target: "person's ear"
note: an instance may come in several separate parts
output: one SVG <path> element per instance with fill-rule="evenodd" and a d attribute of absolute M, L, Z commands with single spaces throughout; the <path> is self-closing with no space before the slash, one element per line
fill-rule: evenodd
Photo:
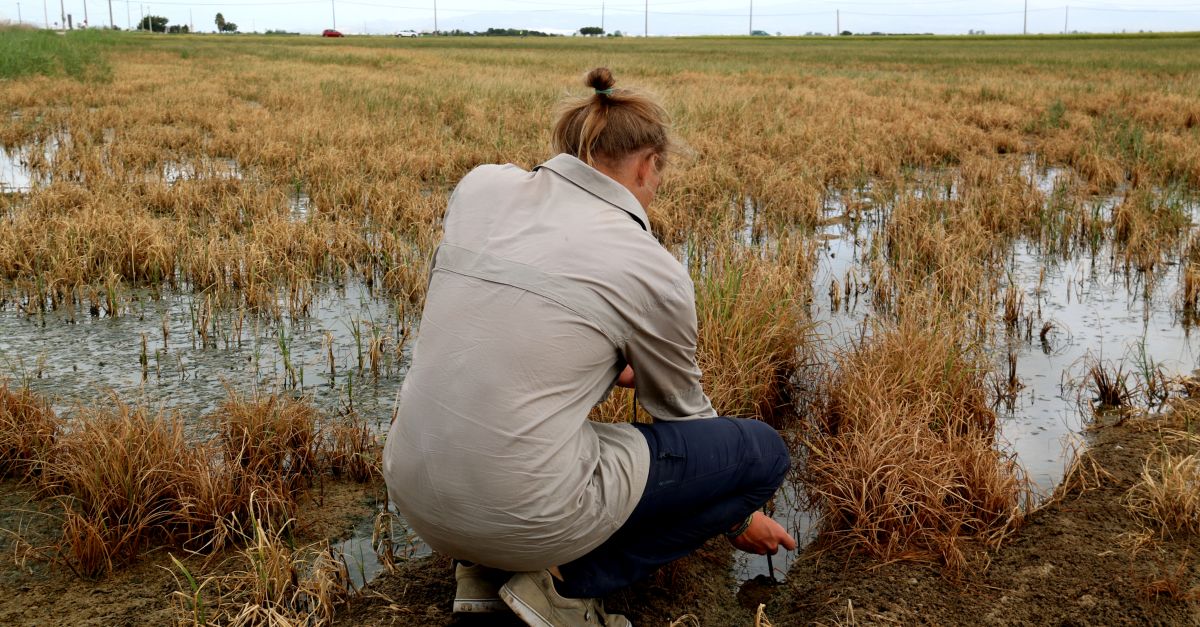
<path fill-rule="evenodd" d="M 645 185 L 647 180 L 657 166 L 658 155 L 653 150 L 649 150 L 638 156 L 636 172 L 637 176 L 637 184 L 640 186 Z"/>

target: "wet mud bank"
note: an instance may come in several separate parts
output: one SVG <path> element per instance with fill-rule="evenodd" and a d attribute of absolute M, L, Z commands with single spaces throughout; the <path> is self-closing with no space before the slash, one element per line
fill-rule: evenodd
<path fill-rule="evenodd" d="M 979 552 L 960 578 L 948 578 L 939 567 L 916 563 L 877 564 L 853 555 L 823 551 L 818 541 L 797 556 L 783 585 L 739 584 L 733 574 L 733 556 L 723 538 L 713 540 L 699 554 L 667 567 L 652 580 L 606 599 L 608 610 L 625 614 L 638 625 L 755 625 L 760 602 L 772 625 L 849 624 L 1149 624 L 1200 625 L 1200 536 L 1183 532 L 1168 533 L 1147 526 L 1128 509 L 1128 493 L 1143 476 L 1147 460 L 1160 452 L 1196 454 L 1196 436 L 1181 438 L 1158 417 L 1113 420 L 1093 430 L 1088 446 L 1054 498 L 1035 511 L 996 553 Z M 178 619 L 177 582 L 172 575 L 168 549 L 151 552 L 134 564 L 100 580 L 86 580 L 41 559 L 8 532 L 0 540 L 5 559 L 0 566 L 0 623 L 8 625 L 64 624 L 127 625 L 170 625 Z M 399 562 L 394 572 L 382 574 L 336 612 L 334 625 L 520 625 L 513 616 L 466 618 L 451 615 L 454 586 L 451 561 L 444 556 L 436 555 Z M 364 486 L 332 486 L 315 492 L 302 534 L 311 538 L 330 538 L 347 533 L 369 508 L 379 484 Z M 55 529 L 27 488 L 10 481 L 0 484 L 0 505 L 5 513 L 4 526 L 35 546 L 50 547 Z M 223 560 L 183 557 L 198 572 L 219 572 Z"/>
<path fill-rule="evenodd" d="M 1196 447 L 1164 437 L 1158 417 L 1125 421 L 1096 428 L 1087 449 L 1055 498 L 1029 515 L 1024 525 L 993 555 L 981 556 L 961 580 L 946 579 L 937 568 L 911 563 L 873 565 L 851 555 L 823 553 L 815 546 L 792 565 L 786 588 L 774 597 L 767 610 L 775 625 L 842 624 L 967 624 L 1012 625 L 1131 624 L 1200 625 L 1200 537 L 1192 534 L 1155 535 L 1139 545 L 1137 539 L 1146 531 L 1126 507 L 1127 496 L 1141 476 L 1148 457 L 1164 448 L 1177 453 L 1194 452 Z"/>
<path fill-rule="evenodd" d="M 719 537 L 711 541 L 695 554 L 666 567 L 648 581 L 615 594 L 605 600 L 605 609 L 611 613 L 625 614 L 635 625 L 677 625 L 684 627 L 695 625 L 753 625 L 755 612 L 740 606 L 734 594 L 735 583 L 731 575 L 732 555 L 725 540 Z M 394 573 L 382 575 L 366 588 L 363 595 L 335 620 L 334 625 L 402 625 L 418 627 L 453 626 L 481 626 L 520 627 L 525 624 L 511 614 L 471 616 L 452 615 L 451 609 L 455 588 L 452 561 L 445 556 L 435 555 L 402 564 Z"/>

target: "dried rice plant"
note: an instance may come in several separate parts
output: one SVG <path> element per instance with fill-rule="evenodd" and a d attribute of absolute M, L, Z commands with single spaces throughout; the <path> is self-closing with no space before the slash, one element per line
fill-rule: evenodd
<path fill-rule="evenodd" d="M 1164 535 L 1200 533 L 1200 454 L 1184 455 L 1160 450 L 1148 457 L 1138 482 L 1130 490 L 1126 497 L 1126 507 L 1137 517 L 1152 528 L 1158 529 Z"/>
<path fill-rule="evenodd" d="M 326 425 L 327 441 L 323 454 L 334 476 L 347 478 L 360 483 L 366 482 L 375 477 L 381 477 L 382 450 L 368 421 L 352 410 L 341 413 Z"/>
<path fill-rule="evenodd" d="M 318 414 L 310 403 L 274 395 L 263 398 L 244 399 L 231 389 L 228 399 L 212 417 L 217 426 L 222 446 L 231 463 L 251 475 L 277 481 L 288 490 L 298 489 L 300 480 L 306 480 L 318 470 L 317 460 L 321 439 L 318 430 Z"/>
<path fill-rule="evenodd" d="M 42 465 L 62 428 L 61 422 L 45 400 L 26 389 L 12 390 L 5 384 L 0 387 L 0 478 L 7 477 L 29 478 L 40 474 Z"/>
<path fill-rule="evenodd" d="M 1012 454 L 1001 451 L 996 445 L 996 417 L 987 402 L 982 361 L 962 345 L 961 335 L 949 319 L 920 323 L 908 316 L 896 325 L 878 326 L 858 344 L 839 356 L 837 367 L 827 384 L 828 402 L 812 416 L 804 440 L 808 455 L 803 477 L 810 501 L 822 512 L 820 543 L 847 547 L 885 561 L 911 559 L 941 562 L 952 576 L 966 568 L 969 543 L 995 548 L 1022 521 L 1030 488 Z"/>
<path fill-rule="evenodd" d="M 271 528 L 288 529 L 291 524 L 271 525 L 254 517 L 252 522 L 253 536 L 239 555 L 243 568 L 228 574 L 199 578 L 184 564 L 172 556 L 177 588 L 173 595 L 177 603 L 177 624 L 194 626 L 227 625 L 231 627 L 272 626 L 285 627 L 318 626 L 332 624 L 338 608 L 344 606 L 355 594 L 344 559 L 327 544 L 297 549 L 285 534 Z"/>

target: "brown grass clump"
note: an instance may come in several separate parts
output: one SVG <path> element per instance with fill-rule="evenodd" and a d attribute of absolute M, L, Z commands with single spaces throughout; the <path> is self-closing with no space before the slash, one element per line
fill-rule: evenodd
<path fill-rule="evenodd" d="M 965 567 L 967 542 L 976 541 L 993 548 L 1023 519 L 1023 505 L 1029 489 L 1015 458 L 997 449 L 995 442 L 996 418 L 988 403 L 980 358 L 962 347 L 955 326 L 946 322 L 921 323 L 914 315 L 893 326 L 877 326 L 871 335 L 839 357 L 837 369 L 828 383 L 828 402 L 812 418 L 805 440 L 809 453 L 804 477 L 810 501 L 822 511 L 822 541 L 833 547 L 844 546 L 884 560 L 912 559 L 942 562 L 952 575 Z"/>
<path fill-rule="evenodd" d="M 807 268 L 799 272 L 791 264 L 763 258 L 754 253 L 723 249 L 706 259 L 702 271 L 695 277 L 697 314 L 699 330 L 697 360 L 703 373 L 703 386 L 719 415 L 752 417 L 776 423 L 790 411 L 791 379 L 802 361 L 809 329 L 800 306 L 807 294 Z"/>
<path fill-rule="evenodd" d="M 359 483 L 369 481 L 372 477 L 381 476 L 381 468 L 380 447 L 368 422 L 354 411 L 348 411 L 328 425 L 327 448 L 325 455 L 328 461 L 330 470 L 335 476 L 348 478 Z"/>
<path fill-rule="evenodd" d="M 1200 454 L 1174 454 L 1164 450 L 1152 454 L 1147 460 L 1139 480 L 1127 495 L 1126 504 L 1131 512 L 1145 522 L 1165 534 L 1178 533 L 1200 534 Z"/>
<path fill-rule="evenodd" d="M 1096 395 L 1091 399 L 1100 409 L 1107 408 L 1122 408 L 1130 405 L 1136 391 L 1129 383 L 1130 374 L 1122 369 L 1121 365 L 1097 361 L 1090 366 L 1087 377 L 1087 389 Z"/>
<path fill-rule="evenodd" d="M 10 390 L 6 384 L 0 387 L 0 477 L 13 477 L 26 478 L 39 473 L 47 452 L 54 443 L 61 429 L 61 421 L 45 401 L 27 389 Z"/>
<path fill-rule="evenodd" d="M 114 409 L 84 409 L 51 447 L 43 471 L 44 490 L 55 495 L 62 507 L 63 543 L 62 550 L 69 564 L 81 574 L 91 576 L 111 571 L 115 562 L 128 561 L 152 541 L 162 541 L 170 536 L 169 520 L 178 497 L 176 477 L 187 464 L 188 453 L 182 420 L 177 416 L 154 416 L 144 409 L 134 409 L 118 401 Z"/>
<path fill-rule="evenodd" d="M 296 490 L 298 481 L 316 473 L 320 441 L 318 430 L 317 411 L 308 403 L 274 395 L 264 398 L 244 399 L 231 390 L 230 397 L 214 415 L 223 447 L 231 463 L 250 475 L 277 482 L 286 490 Z"/>
<path fill-rule="evenodd" d="M 1200 585 L 1189 586 L 1189 572 L 1193 566 L 1186 550 L 1179 562 L 1169 566 L 1161 556 L 1154 557 L 1159 573 L 1157 577 L 1145 583 L 1142 593 L 1144 597 L 1148 599 L 1165 598 L 1185 602 L 1200 603 Z"/>
<path fill-rule="evenodd" d="M 80 409 L 78 415 L 38 459 L 42 467 L 41 488 L 60 503 L 63 534 L 61 552 L 66 564 L 84 576 L 97 576 L 135 558 L 144 548 L 154 545 L 178 545 L 213 552 L 253 536 L 255 520 L 291 520 L 301 483 L 319 470 L 321 452 L 315 409 L 306 402 L 276 397 L 244 401 L 233 393 L 217 416 L 218 437 L 197 442 L 186 434 L 181 416 L 131 407 L 114 398 L 112 409 Z M 363 459 L 378 455 L 369 436 L 359 442 Z M 367 472 L 359 469 L 351 459 L 343 464 L 348 474 Z"/>
<path fill-rule="evenodd" d="M 175 576 L 178 589 L 173 595 L 178 603 L 178 624 L 198 626 L 219 625 L 246 627 L 265 625 L 280 627 L 328 625 L 333 621 L 338 607 L 344 605 L 354 594 L 347 568 L 341 556 L 329 546 L 296 548 L 279 529 L 289 528 L 290 524 L 274 526 L 254 518 L 252 531 L 253 536 L 238 556 L 245 567 L 229 574 L 198 579 L 181 561 L 171 557 L 182 578 Z"/>

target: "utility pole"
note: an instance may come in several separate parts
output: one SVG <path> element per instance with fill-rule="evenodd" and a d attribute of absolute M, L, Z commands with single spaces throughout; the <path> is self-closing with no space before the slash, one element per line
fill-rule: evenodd
<path fill-rule="evenodd" d="M 48 17 L 48 0 L 43 0 L 44 15 L 45 27 L 48 31 L 50 28 L 50 23 Z"/>
<path fill-rule="evenodd" d="M 840 24 L 840 8 L 836 12 L 836 29 L 834 34 L 835 36 L 840 35 L 841 31 Z"/>
<path fill-rule="evenodd" d="M 108 0 L 108 5 L 110 20 L 110 28 L 115 31 L 115 21 L 113 17 L 112 0 Z"/>
<path fill-rule="evenodd" d="M 195 32 L 194 31 L 194 25 L 192 9 L 190 7 L 189 10 L 189 33 Z"/>
<path fill-rule="evenodd" d="M 753 36 L 753 0 L 750 0 L 749 5 L 749 35 Z"/>
<path fill-rule="evenodd" d="M 439 34 L 438 21 L 438 14 L 437 1 L 435 0 L 433 1 L 434 17 L 434 33 L 435 35 Z"/>
<path fill-rule="evenodd" d="M 84 26 L 90 26 L 89 18 L 88 16 L 87 1 L 83 0 L 84 13 L 85 17 L 84 22 Z"/>
<path fill-rule="evenodd" d="M 645 0 L 645 5 L 644 28 L 644 37 L 648 37 L 648 0 Z"/>
<path fill-rule="evenodd" d="M 1064 31 L 1064 35 L 1069 34 L 1069 4 L 1065 8 Z"/>
<path fill-rule="evenodd" d="M 66 28 L 66 17 L 64 0 L 60 0 L 60 10 L 61 16 L 60 27 L 65 30 Z"/>
<path fill-rule="evenodd" d="M 1028 9 L 1028 0 L 1025 0 L 1024 5 L 1024 16 L 1023 31 L 1023 35 L 1027 35 Z"/>
<path fill-rule="evenodd" d="M 130 9 L 130 0 L 125 0 L 127 16 L 127 30 L 132 30 L 131 16 Z"/>
<path fill-rule="evenodd" d="M 331 0 L 332 28 L 336 30 L 336 12 L 335 1 Z"/>
<path fill-rule="evenodd" d="M 605 2 L 602 0 L 601 28 L 602 32 L 605 28 Z"/>
<path fill-rule="evenodd" d="M 21 14 L 20 2 L 18 0 L 17 4 L 18 14 L 18 24 L 24 23 Z"/>

